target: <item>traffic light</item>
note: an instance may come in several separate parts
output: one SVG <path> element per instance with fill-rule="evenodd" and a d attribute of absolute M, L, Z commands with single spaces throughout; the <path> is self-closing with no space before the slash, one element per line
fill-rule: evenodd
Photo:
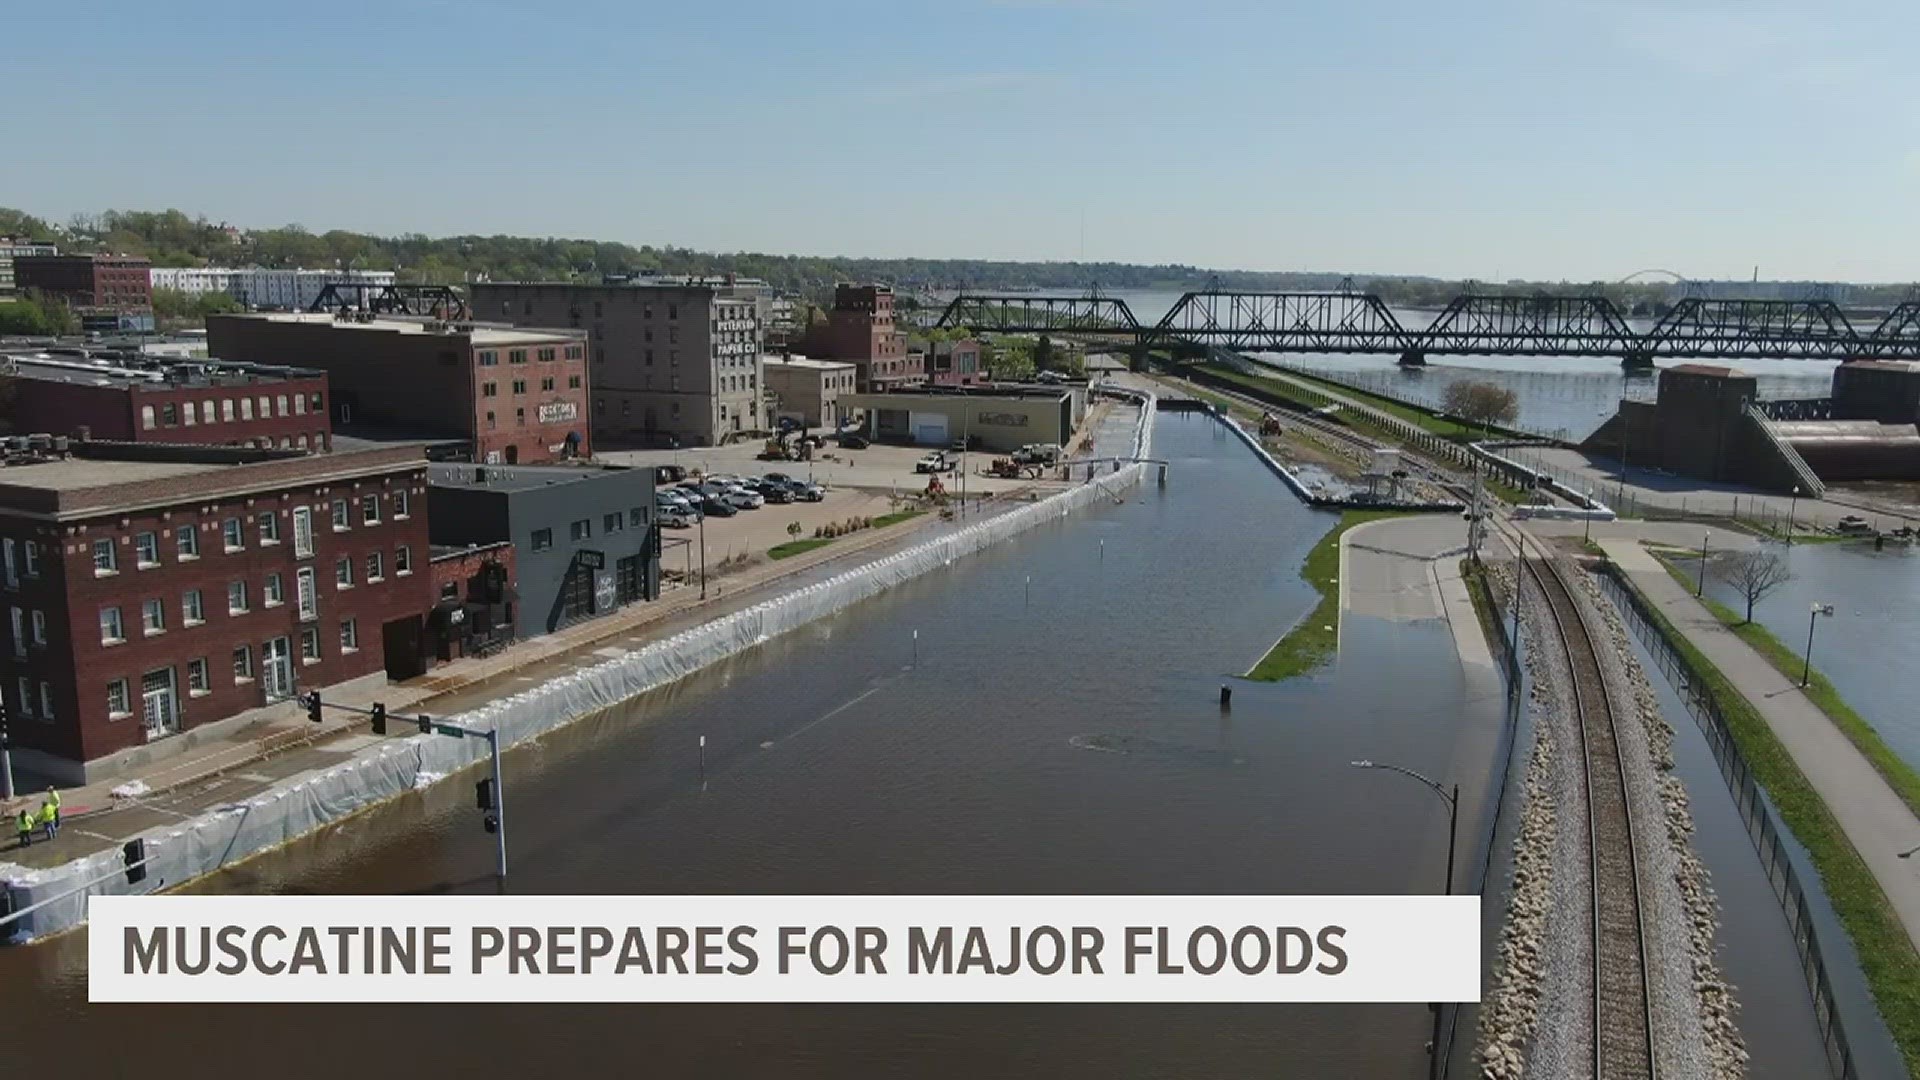
<path fill-rule="evenodd" d="M 377 702 L 372 705 L 371 714 L 372 733 L 383 736 L 388 734 L 386 706 L 382 703 Z"/>
<path fill-rule="evenodd" d="M 482 811 L 491 811 L 495 809 L 493 793 L 493 783 L 491 778 L 479 780 L 476 784 L 476 798 L 477 808 Z"/>
<path fill-rule="evenodd" d="M 432 733 L 432 722 L 429 716 L 422 714 L 417 719 L 418 726 L 420 734 L 428 734 Z"/>
<path fill-rule="evenodd" d="M 318 723 L 322 721 L 322 700 L 320 692 L 316 690 L 310 692 L 307 698 L 307 712 L 310 722 Z"/>

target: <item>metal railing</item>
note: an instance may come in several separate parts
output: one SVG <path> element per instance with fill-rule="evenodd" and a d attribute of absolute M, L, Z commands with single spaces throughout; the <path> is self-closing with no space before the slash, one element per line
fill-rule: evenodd
<path fill-rule="evenodd" d="M 1706 737 L 1744 825 L 1758 853 L 1768 881 L 1787 918 L 1814 1005 L 1814 1016 L 1832 1075 L 1840 1080 L 1857 1080 L 1857 1071 L 1806 895 L 1789 857 L 1784 831 L 1767 802 L 1764 790 L 1734 739 L 1713 690 L 1671 644 L 1637 592 L 1619 580 L 1611 564 L 1601 578 L 1603 588 L 1661 670 Z"/>

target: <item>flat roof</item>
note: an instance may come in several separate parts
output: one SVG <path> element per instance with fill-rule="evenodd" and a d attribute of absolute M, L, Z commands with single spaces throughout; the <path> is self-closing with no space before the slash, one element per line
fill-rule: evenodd
<path fill-rule="evenodd" d="M 38 351 L 4 353 L 12 374 L 37 380 L 99 386 L 166 388 L 205 388 L 323 377 L 324 373 L 316 369 L 186 357 L 174 357 L 149 354 L 135 355 L 100 352 L 82 355 Z"/>
<path fill-rule="evenodd" d="M 1857 369 L 1886 370 L 1904 372 L 1920 371 L 1920 365 L 1910 361 L 1867 360 L 1855 360 L 1842 363 L 1841 368 L 1846 369 Z"/>
<path fill-rule="evenodd" d="M 370 319 L 342 318 L 331 312 L 275 312 L 240 314 L 223 317 L 331 327 L 340 330 L 372 330 L 403 334 L 426 335 L 430 334 L 468 336 L 477 345 L 500 345 L 518 343 L 581 343 L 585 334 L 574 335 L 550 329 L 531 329 L 466 321 L 433 323 L 446 329 L 429 329 L 429 320 L 376 316 Z"/>
<path fill-rule="evenodd" d="M 776 355 L 767 355 L 762 357 L 765 365 L 822 370 L 853 369 L 857 366 L 853 362 L 813 359 L 802 356 L 783 357 Z"/>
<path fill-rule="evenodd" d="M 1673 373 L 1722 377 L 1745 377 L 1747 373 L 1731 367 L 1687 363 L 1664 369 Z"/>
<path fill-rule="evenodd" d="M 571 466 L 548 466 L 469 463 L 434 463 L 429 467 L 428 480 L 434 486 L 508 492 L 517 492 L 600 479 L 617 474 L 635 474 L 645 471 L 644 467 Z"/>
<path fill-rule="evenodd" d="M 107 460 L 70 457 L 65 459 L 40 463 L 16 465 L 0 468 L 0 483 L 27 486 L 53 491 L 72 491 L 121 484 L 128 484 L 229 470 L 236 466 L 228 464 L 181 462 Z"/>

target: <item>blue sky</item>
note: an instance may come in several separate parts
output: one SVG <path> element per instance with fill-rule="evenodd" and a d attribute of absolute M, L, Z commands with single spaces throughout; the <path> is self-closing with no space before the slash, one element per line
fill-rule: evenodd
<path fill-rule="evenodd" d="M 0 125 L 8 151 L 0 202 L 61 220 L 79 210 L 174 207 L 247 225 L 583 236 L 721 250 L 1195 263 L 1223 267 L 1593 280 L 1660 266 L 1698 277 L 1920 280 L 1920 68 L 1909 58 L 1920 16 L 1913 1 L 1802 3 L 1495 2 L 1247 3 L 1200 0 L 972 0 L 497 3 L 493 1 L 296 4 L 77 0 L 9 12 L 11 105 Z"/>

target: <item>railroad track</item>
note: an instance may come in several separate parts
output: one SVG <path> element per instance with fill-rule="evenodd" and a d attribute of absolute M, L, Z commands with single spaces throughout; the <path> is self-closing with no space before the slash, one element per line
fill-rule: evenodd
<path fill-rule="evenodd" d="M 1645 928 L 1633 818 L 1610 698 L 1607 692 L 1595 638 L 1557 563 L 1551 558 L 1522 560 L 1548 602 L 1572 677 L 1585 780 L 1592 895 L 1593 974 L 1593 1074 L 1596 1080 L 1656 1080 L 1657 1072 Z"/>

